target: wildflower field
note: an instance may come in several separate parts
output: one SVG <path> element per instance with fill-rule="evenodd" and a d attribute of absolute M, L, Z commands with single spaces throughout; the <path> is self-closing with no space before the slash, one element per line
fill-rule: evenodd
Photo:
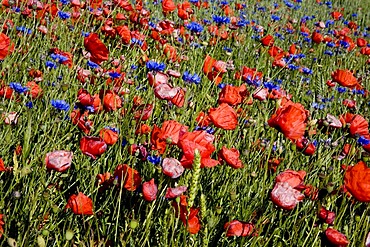
<path fill-rule="evenodd" d="M 369 1 L 279 0 L 274 1 L 202 0 L 164 0 L 160 1 L 98 0 L 2 0 L 0 12 L 0 226 L 0 246 L 318 246 L 370 246 L 370 136 L 368 123 L 370 99 L 370 5 Z"/>

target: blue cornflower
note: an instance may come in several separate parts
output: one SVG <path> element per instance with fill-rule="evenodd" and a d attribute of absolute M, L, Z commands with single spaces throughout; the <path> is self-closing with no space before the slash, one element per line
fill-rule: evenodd
<path fill-rule="evenodd" d="M 296 70 L 300 68 L 298 65 L 290 64 L 289 63 L 287 67 L 291 70 Z"/>
<path fill-rule="evenodd" d="M 85 32 L 83 31 L 81 32 L 82 36 L 87 37 L 91 34 L 89 32 Z"/>
<path fill-rule="evenodd" d="M 358 140 L 357 139 L 357 143 L 361 145 L 361 146 L 365 146 L 370 144 L 370 140 L 365 138 L 364 136 L 360 136 Z"/>
<path fill-rule="evenodd" d="M 271 19 L 274 21 L 279 21 L 281 18 L 279 16 L 275 15 L 271 15 Z"/>
<path fill-rule="evenodd" d="M 354 89 L 353 88 L 352 93 L 357 94 L 364 95 L 365 93 L 365 91 L 364 90 L 360 90 Z"/>
<path fill-rule="evenodd" d="M 217 86 L 218 88 L 222 89 L 227 85 L 224 83 L 219 83 Z"/>
<path fill-rule="evenodd" d="M 331 48 L 334 47 L 335 47 L 335 43 L 333 42 L 328 42 L 326 45 Z"/>
<path fill-rule="evenodd" d="M 269 89 L 270 90 L 274 90 L 272 89 L 279 90 L 280 88 L 280 86 L 273 84 L 275 83 L 268 82 L 264 82 L 263 84 L 265 88 Z"/>
<path fill-rule="evenodd" d="M 152 71 L 164 71 L 166 67 L 167 66 L 163 63 L 158 63 L 152 60 L 151 60 L 147 62 L 146 65 L 147 68 Z"/>
<path fill-rule="evenodd" d="M 45 66 L 46 64 L 46 67 L 53 69 L 57 68 L 57 66 L 54 62 L 50 61 L 46 61 Z"/>
<path fill-rule="evenodd" d="M 284 0 L 284 4 L 289 8 L 293 8 L 294 6 L 294 4 L 286 0 Z"/>
<path fill-rule="evenodd" d="M 52 100 L 50 101 L 52 106 L 58 110 L 68 111 L 70 107 L 70 106 L 65 100 L 61 100 L 57 99 L 56 100 Z"/>
<path fill-rule="evenodd" d="M 348 48 L 350 46 L 349 43 L 343 40 L 340 40 L 340 45 L 344 48 Z"/>
<path fill-rule="evenodd" d="M 140 46 L 142 46 L 144 42 L 138 39 L 134 38 L 132 38 L 131 41 L 132 44 L 136 44 Z"/>
<path fill-rule="evenodd" d="M 60 0 L 60 2 L 64 5 L 66 5 L 70 3 L 70 0 Z"/>
<path fill-rule="evenodd" d="M 228 47 L 224 46 L 226 47 L 223 47 L 223 51 L 224 50 L 227 52 L 231 53 L 232 51 L 232 49 Z"/>
<path fill-rule="evenodd" d="M 120 73 L 116 72 L 109 72 L 109 76 L 113 79 L 119 78 L 121 75 Z"/>
<path fill-rule="evenodd" d="M 250 21 L 243 19 L 242 19 L 238 21 L 237 24 L 238 27 L 243 27 L 250 24 Z"/>
<path fill-rule="evenodd" d="M 18 26 L 17 25 L 16 30 L 25 34 L 29 34 L 28 35 L 32 34 L 32 29 L 29 29 L 23 26 Z"/>
<path fill-rule="evenodd" d="M 132 69 L 130 70 L 135 70 L 139 67 L 138 66 L 133 64 L 133 66 L 132 64 L 130 68 Z"/>
<path fill-rule="evenodd" d="M 199 33 L 201 33 L 203 30 L 204 29 L 202 25 L 196 22 L 192 22 L 184 26 L 186 27 L 186 28 L 192 32 Z"/>
<path fill-rule="evenodd" d="M 197 84 L 197 85 L 200 84 L 201 80 L 201 79 L 195 72 L 193 75 L 191 74 L 187 71 L 185 71 L 182 77 L 182 78 L 185 82 Z"/>
<path fill-rule="evenodd" d="M 160 164 L 160 163 L 162 159 L 160 156 L 156 156 L 152 155 L 154 156 L 149 155 L 148 157 L 147 155 L 147 160 L 153 164 L 156 165 Z"/>
<path fill-rule="evenodd" d="M 89 60 L 87 63 L 88 66 L 93 69 L 96 69 L 100 67 L 99 65 Z"/>
<path fill-rule="evenodd" d="M 333 52 L 329 50 L 327 50 L 323 53 L 326 55 L 332 56 L 333 54 Z"/>
<path fill-rule="evenodd" d="M 60 63 L 62 63 L 68 61 L 68 58 L 65 56 L 58 54 L 54 54 L 54 53 L 49 56 L 54 60 L 55 60 Z"/>
<path fill-rule="evenodd" d="M 326 28 L 327 28 L 331 25 L 334 25 L 334 21 L 332 20 L 327 20 L 325 23 Z"/>
<path fill-rule="evenodd" d="M 302 67 L 302 72 L 305 74 L 309 75 L 313 74 L 313 71 L 311 69 L 304 67 L 303 69 Z"/>
<path fill-rule="evenodd" d="M 347 90 L 347 88 L 343 87 L 338 87 L 336 88 L 339 93 L 345 93 Z"/>
<path fill-rule="evenodd" d="M 219 25 L 226 24 L 230 23 L 230 18 L 226 16 L 222 16 L 212 15 L 212 18 L 215 23 Z"/>
<path fill-rule="evenodd" d="M 321 110 L 325 108 L 325 104 L 319 104 L 316 102 L 314 102 L 311 104 L 312 108 L 316 109 Z"/>
<path fill-rule="evenodd" d="M 68 12 L 58 11 L 58 15 L 60 19 L 65 20 L 70 18 L 71 16 L 72 15 Z"/>
<path fill-rule="evenodd" d="M 33 107 L 33 103 L 31 101 L 27 101 L 29 102 L 26 102 L 25 106 L 26 104 L 26 108 L 27 107 L 30 109 L 34 108 Z"/>
<path fill-rule="evenodd" d="M 15 82 L 11 82 L 9 85 L 9 87 L 18 93 L 22 94 L 23 93 L 27 92 L 29 89 L 28 87 L 24 86 L 23 86 L 19 83 Z"/>

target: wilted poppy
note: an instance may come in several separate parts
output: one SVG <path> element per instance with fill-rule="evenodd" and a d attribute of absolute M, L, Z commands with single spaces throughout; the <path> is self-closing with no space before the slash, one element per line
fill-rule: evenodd
<path fill-rule="evenodd" d="M 153 201 L 157 198 L 156 197 L 158 190 L 157 186 L 154 181 L 154 178 L 153 178 L 148 182 L 144 182 L 142 186 L 143 197 L 144 199 L 145 200 L 149 202 Z"/>
<path fill-rule="evenodd" d="M 229 149 L 225 147 L 221 147 L 223 148 L 218 152 L 219 161 L 225 161 L 227 165 L 228 165 L 235 169 L 242 168 L 243 166 L 242 162 L 239 157 L 240 155 L 238 150 L 234 148 Z"/>
<path fill-rule="evenodd" d="M 7 56 L 13 52 L 14 48 L 14 43 L 12 43 L 10 39 L 6 34 L 2 33 L 0 33 L 0 60 L 4 60 L 6 56 Z"/>
<path fill-rule="evenodd" d="M 73 213 L 79 215 L 93 215 L 93 204 L 92 199 L 85 195 L 81 192 L 79 192 L 78 195 L 72 194 L 74 195 L 71 195 L 67 202 L 66 209 L 71 208 Z"/>
<path fill-rule="evenodd" d="M 347 70 L 336 69 L 338 70 L 334 71 L 331 75 L 333 81 L 338 83 L 342 86 L 344 87 L 348 87 L 352 88 L 358 85 L 359 85 L 359 83 L 357 79 L 353 74 L 351 71 Z"/>
<path fill-rule="evenodd" d="M 166 199 L 173 199 L 183 194 L 187 189 L 187 187 L 185 186 L 179 186 L 175 188 L 167 188 L 165 196 Z"/>
<path fill-rule="evenodd" d="M 319 219 L 326 223 L 330 225 L 333 225 L 334 221 L 336 216 L 334 212 L 331 211 L 326 209 L 325 207 L 321 207 L 318 214 Z"/>
<path fill-rule="evenodd" d="M 224 224 L 224 228 L 226 231 L 226 237 L 240 236 L 243 237 L 252 235 L 252 234 L 254 231 L 254 225 L 251 223 L 242 222 L 237 220 L 233 220 L 230 222 L 228 222 Z"/>
<path fill-rule="evenodd" d="M 232 107 L 225 103 L 221 103 L 219 107 L 215 108 L 211 108 L 209 111 L 209 116 L 213 124 L 217 127 L 227 130 L 233 130 L 237 127 L 238 123 L 237 115 L 235 110 Z"/>
<path fill-rule="evenodd" d="M 325 230 L 325 234 L 327 239 L 332 245 L 340 247 L 344 247 L 348 245 L 349 243 L 349 242 L 346 236 L 342 233 L 330 227 Z"/>
<path fill-rule="evenodd" d="M 293 141 L 295 141 L 303 137 L 305 131 L 308 114 L 304 107 L 299 103 L 294 103 L 289 100 L 283 99 L 282 104 L 278 109 L 271 117 L 268 121 L 269 126 L 273 127 L 277 129 L 283 133 L 285 137 Z"/>
<path fill-rule="evenodd" d="M 184 168 L 178 160 L 174 158 L 164 158 L 162 164 L 162 172 L 166 175 L 172 178 L 177 178 L 181 176 L 184 171 Z"/>
<path fill-rule="evenodd" d="M 298 203 L 304 199 L 304 195 L 297 190 L 295 189 L 286 182 L 280 182 L 276 183 L 271 193 L 271 199 L 274 204 L 283 209 L 288 210 L 292 210 Z"/>
<path fill-rule="evenodd" d="M 72 160 L 73 154 L 73 153 L 69 151 L 60 150 L 58 151 L 54 151 L 46 154 L 45 160 L 46 168 L 49 170 L 55 170 L 59 172 L 63 172 L 70 168 Z"/>
<path fill-rule="evenodd" d="M 344 185 L 345 187 L 358 201 L 363 202 L 370 202 L 370 170 L 363 161 L 359 161 L 355 166 L 350 166 L 348 167 L 344 176 Z"/>
<path fill-rule="evenodd" d="M 88 37 L 85 37 L 84 42 L 84 46 L 87 51 L 90 52 L 91 56 L 91 61 L 100 65 L 102 61 L 107 61 L 109 56 L 109 51 L 102 41 L 101 41 L 96 33 L 90 33 Z"/>
<path fill-rule="evenodd" d="M 99 135 L 107 145 L 111 145 L 115 144 L 118 140 L 119 136 L 117 132 L 108 128 L 102 128 L 104 129 L 100 130 Z"/>
<path fill-rule="evenodd" d="M 99 156 L 105 152 L 107 148 L 107 144 L 103 141 L 103 139 L 99 137 L 86 136 L 80 139 L 80 148 L 83 154 L 84 154 L 94 159 L 96 159 L 96 156 Z"/>
<path fill-rule="evenodd" d="M 134 191 L 139 187 L 141 183 L 141 179 L 140 175 L 138 171 L 130 167 L 126 164 L 122 164 L 124 165 L 118 165 L 115 170 L 114 173 L 114 177 L 118 179 L 118 183 L 117 186 L 121 187 L 121 183 L 123 187 L 124 188 L 130 191 Z"/>

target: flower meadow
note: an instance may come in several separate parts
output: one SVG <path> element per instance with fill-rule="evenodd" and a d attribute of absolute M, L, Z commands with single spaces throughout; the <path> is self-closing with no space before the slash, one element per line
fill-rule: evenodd
<path fill-rule="evenodd" d="M 370 21 L 367 1 L 278 0 L 274 1 L 164 0 L 160 1 L 96 0 L 24 1 L 2 0 L 0 12 L 1 27 L 0 40 L 0 224 L 1 246 L 339 246 L 370 246 L 370 135 L 369 131 L 370 79 Z"/>

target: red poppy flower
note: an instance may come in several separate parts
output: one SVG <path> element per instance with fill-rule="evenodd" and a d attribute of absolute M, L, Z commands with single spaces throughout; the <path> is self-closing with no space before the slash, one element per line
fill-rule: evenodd
<path fill-rule="evenodd" d="M 164 45 L 164 49 L 163 51 L 165 56 L 170 60 L 174 62 L 177 60 L 177 53 L 176 48 L 168 44 L 166 44 Z"/>
<path fill-rule="evenodd" d="M 141 183 L 141 179 L 140 175 L 138 171 L 130 167 L 126 164 L 122 165 L 118 165 L 115 170 L 114 173 L 114 178 L 118 178 L 118 182 L 117 186 L 120 187 L 122 183 L 123 188 L 124 188 L 130 191 L 134 191 L 139 187 Z"/>
<path fill-rule="evenodd" d="M 349 243 L 349 242 L 346 236 L 338 231 L 330 227 L 325 230 L 325 234 L 327 239 L 332 245 L 340 247 L 344 247 L 348 245 Z"/>
<path fill-rule="evenodd" d="M 295 141 L 303 137 L 305 131 L 308 114 L 304 107 L 299 103 L 294 103 L 289 100 L 283 99 L 281 106 L 277 110 L 271 117 L 268 121 L 269 126 L 273 127 L 277 129 L 283 133 L 285 137 L 293 141 Z"/>
<path fill-rule="evenodd" d="M 107 61 L 109 56 L 109 51 L 107 48 L 99 38 L 97 34 L 95 33 L 90 33 L 88 37 L 85 37 L 84 42 L 84 46 L 87 51 L 90 52 L 91 56 L 91 61 L 96 63 L 99 64 L 104 61 Z"/>
<path fill-rule="evenodd" d="M 6 170 L 5 166 L 4 162 L 2 158 L 0 158 L 0 172 L 6 171 L 7 169 Z"/>
<path fill-rule="evenodd" d="M 367 45 L 367 41 L 365 39 L 361 38 L 357 38 L 356 42 L 358 47 L 365 47 Z"/>
<path fill-rule="evenodd" d="M 5 215 L 1 214 L 0 215 L 0 238 L 1 238 L 4 232 L 3 225 L 4 227 L 5 223 L 3 219 L 3 216 Z"/>
<path fill-rule="evenodd" d="M 286 182 L 277 182 L 274 187 L 271 193 L 271 199 L 274 204 L 283 209 L 288 210 L 292 210 L 298 203 L 304 199 L 304 195 L 297 190 L 295 189 Z"/>
<path fill-rule="evenodd" d="M 156 197 L 158 190 L 157 186 L 154 181 L 154 178 L 153 178 L 148 182 L 144 182 L 142 186 L 143 197 L 144 199 L 145 200 L 149 202 L 153 201 L 157 198 Z"/>
<path fill-rule="evenodd" d="M 269 55 L 275 59 L 275 60 L 279 60 L 283 58 L 285 55 L 285 54 L 284 50 L 279 47 L 275 46 L 271 46 L 269 50 L 268 51 Z"/>
<path fill-rule="evenodd" d="M 175 188 L 167 188 L 165 196 L 166 199 L 172 199 L 176 198 L 184 193 L 187 189 L 187 187 L 185 186 L 179 186 Z"/>
<path fill-rule="evenodd" d="M 12 90 L 9 86 L 5 85 L 0 85 L 0 97 L 3 97 L 7 99 L 12 99 L 13 97 L 13 91 L 14 93 L 13 88 Z"/>
<path fill-rule="evenodd" d="M 304 137 L 297 139 L 295 143 L 298 150 L 303 152 L 304 155 L 311 156 L 315 153 L 316 149 L 316 146 L 312 143 L 311 143 Z"/>
<path fill-rule="evenodd" d="M 107 92 L 106 90 L 103 100 L 103 106 L 106 111 L 111 112 L 109 111 L 114 111 L 122 107 L 122 102 L 121 98 L 117 94 L 110 90 L 108 90 Z"/>
<path fill-rule="evenodd" d="M 360 135 L 361 136 L 365 136 L 369 134 L 369 125 L 367 121 L 363 116 L 356 114 L 347 113 L 345 114 L 340 116 L 340 120 L 343 125 L 348 124 L 350 124 L 349 131 L 352 136 Z"/>
<path fill-rule="evenodd" d="M 101 130 L 100 129 L 99 135 L 107 145 L 111 145 L 115 144 L 118 140 L 119 136 L 118 133 L 110 129 L 105 128 Z"/>
<path fill-rule="evenodd" d="M 157 98 L 163 100 L 170 100 L 176 96 L 178 92 L 179 88 L 180 87 L 174 88 L 173 88 L 168 84 L 158 84 L 154 89 L 154 93 Z"/>
<path fill-rule="evenodd" d="M 343 15 L 341 15 L 343 14 L 337 11 L 333 11 L 331 14 L 331 15 L 334 19 L 338 21 L 338 20 L 342 18 Z"/>
<path fill-rule="evenodd" d="M 176 6 L 174 2 L 172 1 L 174 0 L 163 0 L 162 3 L 162 10 L 164 14 L 167 14 L 173 12 L 176 8 Z"/>
<path fill-rule="evenodd" d="M 289 184 L 292 188 L 297 189 L 302 188 L 304 178 L 306 174 L 306 172 L 302 170 L 298 171 L 290 170 L 289 169 L 277 175 L 277 176 L 275 180 L 276 183 L 281 183 L 285 182 Z"/>
<path fill-rule="evenodd" d="M 145 135 L 150 133 L 151 132 L 151 128 L 150 126 L 146 124 L 142 124 L 140 123 L 135 132 L 136 135 Z"/>
<path fill-rule="evenodd" d="M 203 127 L 209 126 L 209 124 L 211 120 L 208 115 L 208 114 L 205 113 L 201 111 L 201 113 L 200 111 L 196 119 L 196 121 L 198 126 Z"/>
<path fill-rule="evenodd" d="M 182 165 L 186 168 L 192 168 L 194 156 L 194 152 L 196 148 L 200 152 L 201 160 L 201 168 L 206 167 L 213 167 L 219 164 L 219 162 L 210 158 L 211 154 L 216 150 L 212 143 L 214 140 L 214 136 L 204 131 L 199 131 L 187 132 L 183 131 L 185 132 L 180 132 L 179 142 L 178 143 L 178 147 L 183 150 L 183 155 L 180 161 Z"/>
<path fill-rule="evenodd" d="M 180 131 L 186 131 L 188 130 L 188 126 L 185 126 L 174 120 L 168 120 L 163 122 L 161 130 L 162 134 L 162 138 L 164 138 L 168 143 L 176 145 L 178 144 Z"/>
<path fill-rule="evenodd" d="M 261 38 L 261 42 L 263 46 L 272 46 L 274 43 L 274 39 L 272 35 L 266 35 L 265 37 Z"/>
<path fill-rule="evenodd" d="M 86 134 L 89 134 L 92 127 L 93 127 L 93 123 L 89 118 L 88 112 L 86 110 L 82 115 L 80 109 L 76 109 L 71 112 L 70 116 L 73 124 L 78 126 L 78 128 Z"/>
<path fill-rule="evenodd" d="M 36 99 L 42 96 L 43 92 L 41 88 L 36 82 L 32 81 L 31 81 L 26 84 L 26 85 L 29 89 L 30 90 L 26 92 L 27 95 L 31 95 L 32 100 L 33 99 Z"/>
<path fill-rule="evenodd" d="M 179 177 L 183 174 L 184 170 L 184 168 L 178 160 L 174 158 L 164 158 L 162 164 L 162 172 L 166 175 L 174 179 Z"/>
<path fill-rule="evenodd" d="M 243 166 L 243 165 L 239 157 L 240 155 L 238 150 L 234 148 L 229 149 L 225 147 L 221 147 L 223 148 L 218 152 L 219 161 L 225 161 L 227 165 L 228 165 L 235 169 L 242 168 Z"/>
<path fill-rule="evenodd" d="M 192 234 L 197 234 L 199 231 L 201 226 L 198 214 L 200 209 L 198 208 L 193 208 L 195 207 L 190 208 L 189 213 L 187 207 L 186 196 L 182 195 L 181 197 L 180 195 L 180 204 L 175 201 L 172 202 L 172 206 L 175 208 L 176 214 L 187 228 L 188 232 Z"/>
<path fill-rule="evenodd" d="M 334 212 L 331 211 L 326 209 L 325 207 L 321 207 L 319 211 L 318 217 L 324 222 L 330 225 L 333 225 L 334 221 L 336 216 Z"/>
<path fill-rule="evenodd" d="M 73 154 L 73 153 L 69 151 L 60 150 L 58 151 L 54 151 L 46 154 L 45 160 L 46 168 L 49 170 L 55 170 L 59 172 L 63 172 L 70 168 L 72 160 Z"/>
<path fill-rule="evenodd" d="M 135 106 L 134 118 L 137 120 L 145 121 L 149 119 L 153 111 L 154 105 L 152 104 L 143 104 L 136 107 Z"/>
<path fill-rule="evenodd" d="M 353 74 L 351 71 L 347 70 L 336 69 L 338 70 L 334 71 L 331 75 L 333 81 L 339 83 L 341 86 L 346 87 L 352 88 L 358 85 L 359 85 L 359 83 L 357 79 Z"/>
<path fill-rule="evenodd" d="M 12 43 L 10 39 L 6 34 L 2 33 L 0 33 L 0 60 L 4 60 L 6 56 L 10 55 L 13 52 L 14 48 L 14 43 Z"/>
<path fill-rule="evenodd" d="M 84 154 L 94 159 L 96 159 L 96 156 L 100 156 L 102 154 L 106 151 L 107 147 L 106 143 L 100 137 L 84 136 L 80 141 L 80 148 L 83 154 Z"/>
<path fill-rule="evenodd" d="M 238 105 L 239 104 L 243 101 L 245 96 L 247 95 L 248 91 L 245 84 L 240 85 L 242 86 L 236 87 L 238 86 L 226 85 L 226 86 L 222 88 L 222 90 L 219 94 L 218 104 L 226 103 L 232 106 Z"/>
<path fill-rule="evenodd" d="M 183 107 L 185 100 L 185 90 L 183 88 L 179 88 L 176 95 L 171 99 L 171 103 L 177 106 L 178 107 Z"/>
<path fill-rule="evenodd" d="M 238 123 L 237 115 L 235 111 L 232 107 L 225 103 L 221 103 L 219 107 L 215 108 L 211 108 L 209 111 L 209 116 L 213 124 L 217 127 L 227 130 L 233 130 L 237 127 Z"/>
<path fill-rule="evenodd" d="M 358 201 L 363 202 L 370 202 L 370 170 L 363 161 L 359 161 L 355 166 L 348 166 L 344 177 L 344 185 L 345 187 Z"/>
<path fill-rule="evenodd" d="M 222 61 L 218 61 L 207 55 L 203 64 L 203 72 L 207 75 L 208 79 L 215 82 L 215 84 L 219 84 L 222 80 L 222 77 L 223 73 L 227 72 L 226 67 L 227 64 L 226 63 Z"/>
<path fill-rule="evenodd" d="M 321 33 L 315 32 L 313 32 L 311 38 L 314 43 L 318 44 L 324 41 L 324 39 Z"/>
<path fill-rule="evenodd" d="M 163 134 L 160 128 L 155 125 L 154 124 L 151 134 L 151 142 L 152 148 L 153 150 L 157 150 L 160 154 L 163 154 L 165 152 L 166 148 L 166 140 L 167 139 L 163 138 Z"/>
<path fill-rule="evenodd" d="M 72 194 L 74 195 L 71 195 L 67 202 L 66 209 L 71 208 L 71 209 L 74 214 L 81 215 L 93 215 L 93 204 L 92 199 L 80 192 L 79 191 L 78 195 Z"/>
<path fill-rule="evenodd" d="M 255 229 L 254 230 L 254 225 L 251 223 L 241 222 L 237 220 L 233 220 L 233 221 L 225 223 L 224 226 L 225 231 L 226 229 L 226 237 L 228 237 L 239 236 L 244 237 L 252 235 Z"/>
<path fill-rule="evenodd" d="M 239 76 L 238 74 L 235 75 L 236 79 L 240 79 L 240 74 L 243 81 L 248 81 L 261 80 L 263 76 L 262 72 L 258 72 L 255 68 L 251 68 L 244 66 L 243 66 Z"/>
<path fill-rule="evenodd" d="M 127 44 L 126 45 L 131 43 L 131 33 L 129 28 L 127 27 L 129 26 L 124 25 L 123 26 L 119 26 L 115 27 L 115 29 L 117 32 L 117 33 L 121 38 L 123 44 Z"/>

